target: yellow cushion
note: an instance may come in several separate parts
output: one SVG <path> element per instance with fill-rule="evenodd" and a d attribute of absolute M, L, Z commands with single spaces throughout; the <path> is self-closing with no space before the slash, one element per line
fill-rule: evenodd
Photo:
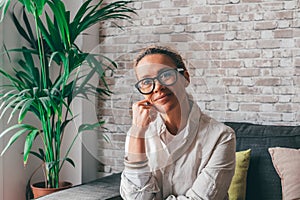
<path fill-rule="evenodd" d="M 246 192 L 247 174 L 249 166 L 250 159 L 251 149 L 249 149 L 247 150 L 236 152 L 236 164 L 235 173 L 232 180 L 228 193 L 229 193 L 229 200 L 245 200 L 246 196 Z"/>

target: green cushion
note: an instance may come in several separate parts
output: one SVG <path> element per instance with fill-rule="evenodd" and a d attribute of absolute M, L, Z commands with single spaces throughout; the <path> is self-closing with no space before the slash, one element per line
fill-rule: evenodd
<path fill-rule="evenodd" d="M 229 193 L 229 200 L 245 200 L 246 196 L 246 192 L 247 174 L 249 166 L 250 159 L 251 149 L 249 149 L 247 150 L 236 152 L 236 164 L 235 173 L 232 180 L 228 193 Z"/>

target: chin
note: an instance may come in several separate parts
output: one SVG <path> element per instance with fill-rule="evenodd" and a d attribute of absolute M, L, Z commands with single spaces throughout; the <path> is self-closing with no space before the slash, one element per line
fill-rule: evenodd
<path fill-rule="evenodd" d="M 159 113 L 164 114 L 166 114 L 175 108 L 176 106 L 170 102 L 168 102 L 164 104 L 155 104 L 156 109 Z"/>

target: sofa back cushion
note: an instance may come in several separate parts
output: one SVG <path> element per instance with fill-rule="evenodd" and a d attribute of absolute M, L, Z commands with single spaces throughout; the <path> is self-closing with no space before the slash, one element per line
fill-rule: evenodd
<path fill-rule="evenodd" d="M 282 126 L 260 125 L 246 123 L 226 122 L 226 124 L 234 129 L 236 133 L 236 151 L 240 151 L 248 149 L 251 149 L 251 155 L 247 178 L 247 183 L 246 200 L 252 200 L 254 199 L 259 200 L 282 200 L 281 184 L 280 179 L 274 168 L 268 149 L 270 147 L 279 147 L 300 148 L 300 126 Z"/>

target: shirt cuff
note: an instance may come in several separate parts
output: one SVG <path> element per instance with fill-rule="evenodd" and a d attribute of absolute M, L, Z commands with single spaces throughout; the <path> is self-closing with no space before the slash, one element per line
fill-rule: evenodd
<path fill-rule="evenodd" d="M 151 172 L 145 172 L 139 173 L 135 171 L 131 170 L 125 169 L 124 172 L 123 171 L 125 177 L 136 186 L 140 188 L 143 188 L 149 181 L 151 177 Z"/>
<path fill-rule="evenodd" d="M 128 160 L 128 157 L 125 157 L 124 159 L 124 163 L 125 167 L 133 169 L 143 168 L 147 166 L 148 166 L 148 159 L 142 160 L 144 161 L 133 162 Z"/>
<path fill-rule="evenodd" d="M 125 157 L 124 162 L 125 166 L 124 173 L 125 177 L 129 180 L 134 184 L 139 187 L 144 187 L 147 183 L 149 180 L 151 176 L 151 173 L 148 166 L 148 159 L 142 161 L 136 162 L 132 162 L 127 159 L 127 157 Z"/>

